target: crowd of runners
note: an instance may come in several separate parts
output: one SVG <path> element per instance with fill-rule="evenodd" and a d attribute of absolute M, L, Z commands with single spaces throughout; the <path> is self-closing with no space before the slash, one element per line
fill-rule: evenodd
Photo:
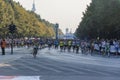
<path fill-rule="evenodd" d="M 115 39 L 107 40 L 103 39 L 99 40 L 98 39 L 94 40 L 80 40 L 78 39 L 70 40 L 63 39 L 58 41 L 54 40 L 48 40 L 48 44 L 49 50 L 52 46 L 55 47 L 57 50 L 59 46 L 61 52 L 65 52 L 66 51 L 75 53 L 79 53 L 81 52 L 83 54 L 89 54 L 93 55 L 91 54 L 95 53 L 103 55 L 107 55 L 110 56 L 108 55 L 113 54 L 117 55 L 120 54 L 120 41 Z"/>
<path fill-rule="evenodd" d="M 91 54 L 95 53 L 103 55 L 107 55 L 110 56 L 108 55 L 113 54 L 117 55 L 120 54 L 120 40 L 113 39 L 109 40 L 101 39 L 102 40 L 95 39 L 97 40 L 82 40 L 76 39 L 72 40 L 68 39 L 70 40 L 64 39 L 59 40 L 51 39 L 39 39 L 41 38 L 37 39 L 39 38 L 30 39 L 26 39 L 20 38 L 22 39 L 14 39 L 13 42 L 14 47 L 29 47 L 27 48 L 34 46 L 37 42 L 39 49 L 45 48 L 43 47 L 48 47 L 49 50 L 53 48 L 60 50 L 62 52 L 67 52 L 80 53 L 85 54 L 89 54 L 93 55 Z M 7 47 L 10 48 L 12 41 L 11 39 L 5 39 L 7 44 Z"/>
<path fill-rule="evenodd" d="M 95 39 L 97 40 L 80 40 L 76 39 L 78 40 L 62 40 L 60 41 L 60 45 L 61 51 L 64 50 L 66 50 L 66 46 L 69 52 L 70 52 L 71 49 L 74 53 L 75 50 L 77 54 L 79 52 L 81 51 L 82 54 L 89 54 L 93 55 L 91 54 L 95 53 L 103 55 L 107 55 L 110 56 L 110 54 L 115 54 L 116 55 L 120 54 L 120 40 L 113 39 L 109 40 L 101 39 L 102 40 Z M 61 42 L 62 41 L 64 42 Z"/>

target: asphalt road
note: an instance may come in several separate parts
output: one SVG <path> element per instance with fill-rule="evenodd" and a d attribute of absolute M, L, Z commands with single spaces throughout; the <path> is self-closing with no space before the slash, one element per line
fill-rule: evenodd
<path fill-rule="evenodd" d="M 40 76 L 40 80 L 120 80 L 120 67 L 109 66 L 99 65 L 92 64 L 94 62 L 90 60 L 89 61 L 86 57 L 82 62 L 83 59 L 79 59 L 78 57 L 80 56 L 75 56 L 74 59 L 75 58 L 74 61 L 73 61 L 69 61 L 70 58 L 72 60 L 73 58 L 73 56 L 69 56 L 69 59 L 68 58 L 68 56 L 64 55 L 63 54 L 65 53 L 55 55 L 53 54 L 52 53 L 52 52 L 44 50 L 45 51 L 41 52 L 43 54 L 39 54 L 37 58 L 35 60 L 31 54 L 24 56 L 16 60 L 0 64 L 0 75 L 9 76 Z M 81 60 L 80 63 L 75 63 L 79 61 L 78 60 Z M 87 63 L 82 63 L 86 60 Z M 67 59 L 68 61 L 65 61 L 64 58 Z M 97 62 L 101 62 L 100 61 L 96 61 L 96 63 L 97 64 Z M 52 59 L 51 57 L 56 57 Z M 75 60 L 77 61 L 75 62 L 74 62 Z M 56 53 L 55 51 L 54 53 Z"/>

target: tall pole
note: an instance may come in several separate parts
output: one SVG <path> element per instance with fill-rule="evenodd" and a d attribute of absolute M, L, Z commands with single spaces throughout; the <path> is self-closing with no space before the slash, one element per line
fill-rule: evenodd
<path fill-rule="evenodd" d="M 55 24 L 56 32 L 56 40 L 58 40 L 58 32 L 59 24 L 57 23 Z"/>
<path fill-rule="evenodd" d="M 12 41 L 11 42 L 11 54 L 13 54 L 13 34 L 12 32 L 11 37 Z"/>

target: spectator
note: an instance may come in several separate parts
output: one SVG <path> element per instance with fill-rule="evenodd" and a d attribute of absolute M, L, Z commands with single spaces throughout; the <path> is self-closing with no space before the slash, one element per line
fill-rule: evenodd
<path fill-rule="evenodd" d="M 5 55 L 5 51 L 6 43 L 5 39 L 2 39 L 1 43 L 2 55 Z"/>

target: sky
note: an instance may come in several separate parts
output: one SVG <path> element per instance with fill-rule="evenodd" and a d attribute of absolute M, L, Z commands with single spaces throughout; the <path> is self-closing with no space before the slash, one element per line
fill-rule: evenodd
<path fill-rule="evenodd" d="M 61 29 L 64 34 L 65 32 L 67 27 L 73 34 L 81 21 L 81 17 L 83 16 L 82 14 L 86 9 L 87 5 L 89 5 L 91 1 L 92 0 L 35 0 L 35 4 L 36 10 L 35 12 L 40 15 L 42 19 L 45 19 L 51 23 L 55 23 L 53 24 L 57 23 L 59 24 L 59 28 Z M 33 0 L 13 0 L 17 2 L 19 1 L 22 6 L 27 10 L 31 10 L 32 8 L 32 6 Z"/>

